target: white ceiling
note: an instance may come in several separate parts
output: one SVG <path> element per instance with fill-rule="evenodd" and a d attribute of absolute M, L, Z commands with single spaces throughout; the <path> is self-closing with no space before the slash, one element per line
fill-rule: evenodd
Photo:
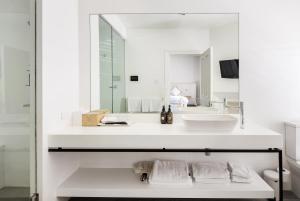
<path fill-rule="evenodd" d="M 186 15 L 180 14 L 117 14 L 118 17 L 122 22 L 126 28 L 139 28 L 152 29 L 159 28 L 157 29 L 164 28 L 210 28 L 227 24 L 232 23 L 238 23 L 238 14 L 184 14 Z"/>

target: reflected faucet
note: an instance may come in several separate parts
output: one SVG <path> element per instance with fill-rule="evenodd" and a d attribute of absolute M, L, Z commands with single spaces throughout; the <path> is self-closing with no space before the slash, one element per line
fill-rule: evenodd
<path fill-rule="evenodd" d="M 241 101 L 240 104 L 240 128 L 243 129 L 245 128 L 244 113 L 244 102 Z"/>
<path fill-rule="evenodd" d="M 230 106 L 227 104 L 227 100 L 228 99 L 224 98 L 224 108 L 239 108 L 240 110 L 240 128 L 243 129 L 245 128 L 245 124 L 244 113 L 244 102 L 242 101 L 239 102 L 239 106 Z"/>

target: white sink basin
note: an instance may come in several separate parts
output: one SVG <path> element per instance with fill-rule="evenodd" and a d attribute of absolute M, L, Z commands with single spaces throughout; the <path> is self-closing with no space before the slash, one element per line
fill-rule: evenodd
<path fill-rule="evenodd" d="M 233 130 L 237 124 L 238 120 L 237 118 L 231 115 L 227 114 L 188 114 L 186 115 L 182 115 L 182 118 L 185 125 L 188 129 L 209 130 Z"/>

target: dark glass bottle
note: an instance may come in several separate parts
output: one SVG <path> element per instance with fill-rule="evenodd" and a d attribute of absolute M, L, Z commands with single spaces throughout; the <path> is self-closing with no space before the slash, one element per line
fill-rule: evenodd
<path fill-rule="evenodd" d="M 167 118 L 167 124 L 172 124 L 173 122 L 173 114 L 171 110 L 171 106 L 169 105 L 168 111 L 166 115 L 167 116 L 166 120 Z"/>
<path fill-rule="evenodd" d="M 162 109 L 160 116 L 160 120 L 161 124 L 166 124 L 166 119 L 167 121 L 166 116 L 165 106 L 163 106 Z"/>

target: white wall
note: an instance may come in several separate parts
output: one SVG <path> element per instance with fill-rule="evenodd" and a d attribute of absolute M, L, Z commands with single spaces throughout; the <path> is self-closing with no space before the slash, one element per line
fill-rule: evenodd
<path fill-rule="evenodd" d="M 199 82 L 200 80 L 200 56 L 175 54 L 170 56 L 170 82 L 184 83 L 185 82 Z"/>
<path fill-rule="evenodd" d="M 78 164 L 77 155 L 60 154 L 54 157 L 54 154 L 48 153 L 48 145 L 47 136 L 50 131 L 65 126 L 70 125 L 72 120 L 71 115 L 73 111 L 78 111 L 79 107 L 78 74 L 78 0 L 44 0 L 38 5 L 42 12 L 38 17 L 43 20 L 38 22 L 38 36 L 39 44 L 43 45 L 38 47 L 38 54 L 42 52 L 42 55 L 38 55 L 38 65 L 37 73 L 38 75 L 37 88 L 38 96 L 38 111 L 38 147 L 43 155 L 39 155 L 39 163 L 38 170 L 40 170 L 38 184 L 42 201 L 52 201 L 56 200 L 55 192 L 58 185 L 77 168 Z"/>
<path fill-rule="evenodd" d="M 113 28 L 115 30 L 120 34 L 123 39 L 126 39 L 127 37 L 127 32 L 126 28 L 118 16 L 114 15 L 102 15 L 102 16 Z"/>
<path fill-rule="evenodd" d="M 234 92 L 238 93 L 239 89 L 239 79 L 231 79 L 221 78 L 221 75 L 219 62 L 220 60 L 235 59 L 239 59 L 239 35 L 238 24 L 234 23 L 235 24 L 228 24 L 218 27 L 212 28 L 210 31 L 210 39 L 211 45 L 214 49 L 213 56 L 214 64 L 213 62 L 214 70 L 213 68 L 214 76 L 214 81 L 213 79 L 214 87 L 214 92 L 229 92 L 234 93 Z"/>
<path fill-rule="evenodd" d="M 80 57 L 79 61 L 80 71 L 80 106 L 84 108 L 89 108 L 89 90 L 84 90 L 89 88 L 90 59 L 89 46 L 89 25 L 88 23 L 89 13 L 179 13 L 183 12 L 200 13 L 239 13 L 239 48 L 240 70 L 240 99 L 245 102 L 245 114 L 246 122 L 253 121 L 276 131 L 284 133 L 283 121 L 290 119 L 300 118 L 300 94 L 295 92 L 300 86 L 298 76 L 300 73 L 300 61 L 298 57 L 300 53 L 300 28 L 297 24 L 300 17 L 298 10 L 300 2 L 296 0 L 289 0 L 285 1 L 281 0 L 247 0 L 243 1 L 235 0 L 188 0 L 184 1 L 178 0 L 167 0 L 163 1 L 157 0 L 150 1 L 144 0 L 116 0 L 112 1 L 106 0 L 79 0 L 79 41 Z"/>
<path fill-rule="evenodd" d="M 116 0 L 112 1 L 106 0 L 79 0 L 79 7 L 80 69 L 80 86 L 82 90 L 88 88 L 89 82 L 87 78 L 89 74 L 89 33 L 88 14 L 91 13 L 162 13 L 174 13 L 183 12 L 206 13 L 239 13 L 239 32 L 240 80 L 240 95 L 245 104 L 246 121 L 250 119 L 257 121 L 261 124 L 278 131 L 283 132 L 283 126 L 282 121 L 295 118 L 300 116 L 300 94 L 295 92 L 300 85 L 298 81 L 298 76 L 300 72 L 298 55 L 300 51 L 299 43 L 300 41 L 299 35 L 300 29 L 297 25 L 300 14 L 298 10 L 300 2 L 296 0 L 289 0 L 285 1 L 281 0 L 248 0 L 244 1 L 234 0 L 226 0 L 222 1 L 214 0 L 188 0 L 184 1 L 176 0 L 167 0 L 163 1 L 157 0 L 150 1 L 144 0 Z M 85 97 L 89 97 L 89 91 L 80 90 L 80 105 L 86 108 L 89 104 Z"/>
<path fill-rule="evenodd" d="M 300 52 L 300 29 L 298 25 L 300 1 L 296 0 L 225 0 L 221 1 L 215 0 L 163 0 L 79 0 L 79 56 L 79 70 L 80 80 L 79 85 L 81 89 L 87 89 L 90 83 L 88 78 L 90 74 L 89 19 L 88 13 L 142 13 L 165 12 L 174 13 L 185 12 L 208 13 L 223 13 L 240 12 L 240 34 L 240 46 L 239 50 L 240 58 L 240 95 L 245 104 L 246 122 L 252 120 L 272 129 L 283 133 L 283 126 L 282 121 L 299 117 L 300 111 L 300 93 L 296 93 L 299 86 L 300 62 L 299 58 Z M 55 122 L 60 122 L 59 117 L 60 110 L 76 110 L 77 90 L 78 82 L 76 81 L 78 64 L 77 43 L 77 13 L 75 0 L 44 0 L 43 11 L 44 22 L 43 43 L 44 57 L 43 66 L 44 72 L 43 89 L 46 93 L 43 102 L 43 123 L 45 124 L 44 135 L 49 128 L 56 128 Z M 44 178 L 43 187 L 50 197 L 54 195 L 55 186 L 59 184 L 68 173 L 77 166 L 76 154 L 58 154 L 48 159 L 46 134 L 43 141 L 44 151 L 43 164 Z M 91 97 L 88 90 L 80 90 L 80 106 L 88 109 L 90 100 L 84 97 Z M 57 169 L 53 168 L 53 162 L 63 162 Z M 257 164 L 266 161 L 266 157 L 254 160 Z M 53 196 L 47 199 L 43 196 L 44 201 L 53 201 Z M 269 159 L 275 161 L 274 156 Z"/>
<path fill-rule="evenodd" d="M 126 91 L 128 97 L 132 96 L 135 97 L 143 97 L 147 96 L 164 97 L 165 95 L 165 56 L 168 51 L 197 51 L 201 52 L 206 50 L 209 46 L 209 30 L 205 29 L 151 29 L 128 29 L 127 39 L 125 45 Z M 129 79 L 130 75 L 139 75 L 139 82 L 130 82 Z"/>
<path fill-rule="evenodd" d="M 91 44 L 91 76 L 90 74 L 91 83 L 90 87 L 91 87 L 91 98 L 90 102 L 91 106 L 90 109 L 92 110 L 96 110 L 100 108 L 100 56 L 100 52 L 99 23 L 99 16 L 97 15 L 91 15 L 90 18 L 90 24 L 91 30 L 90 28 Z"/>

